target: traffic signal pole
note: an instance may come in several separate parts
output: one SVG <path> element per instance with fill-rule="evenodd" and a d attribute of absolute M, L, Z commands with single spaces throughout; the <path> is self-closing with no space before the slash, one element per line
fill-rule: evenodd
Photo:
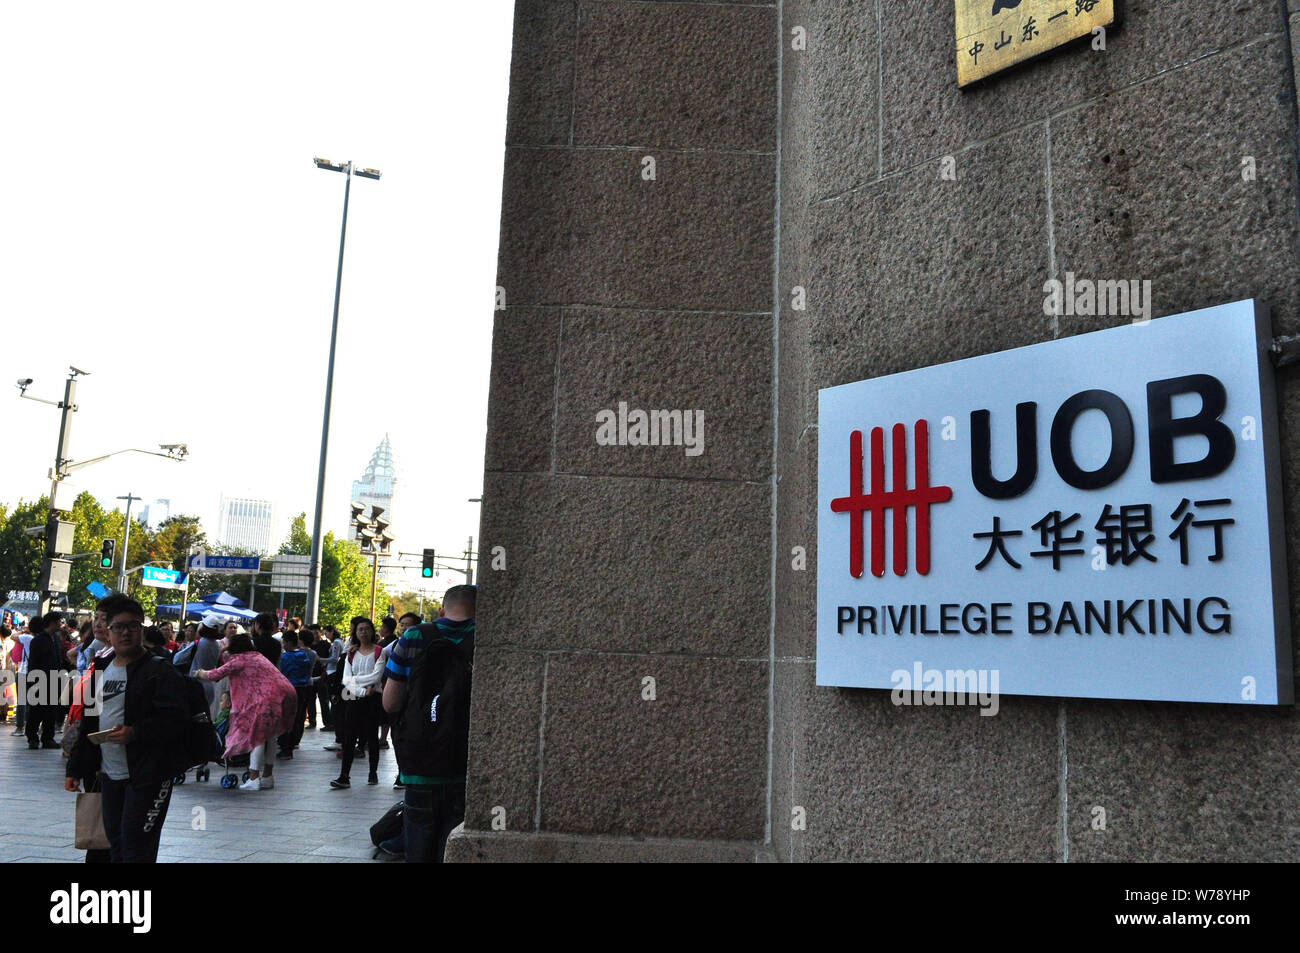
<path fill-rule="evenodd" d="M 126 594 L 127 576 L 127 564 L 131 519 L 131 508 L 132 502 L 143 498 L 135 498 L 130 492 L 125 496 L 119 496 L 118 499 L 125 499 L 127 503 L 125 514 L 124 540 L 122 549 L 117 589 L 119 593 Z"/>

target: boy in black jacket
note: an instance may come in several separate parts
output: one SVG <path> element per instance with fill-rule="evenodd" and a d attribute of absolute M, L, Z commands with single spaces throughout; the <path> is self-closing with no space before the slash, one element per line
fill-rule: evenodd
<path fill-rule="evenodd" d="M 172 778 L 184 765 L 183 740 L 189 717 L 182 676 L 167 662 L 147 651 L 143 642 L 143 610 L 139 603 L 123 595 L 109 596 L 98 607 L 106 613 L 113 656 L 95 659 L 94 696 L 88 697 L 81 733 L 69 757 L 65 784 L 67 791 L 79 791 L 79 778 L 98 774 L 102 794 L 104 822 L 110 845 L 110 862 L 156 862 L 161 831 L 170 801 Z M 91 742 L 87 736 L 102 729 L 112 731 L 99 745 Z"/>

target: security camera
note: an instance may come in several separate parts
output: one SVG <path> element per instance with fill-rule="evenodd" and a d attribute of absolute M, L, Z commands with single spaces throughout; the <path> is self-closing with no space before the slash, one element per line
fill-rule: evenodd
<path fill-rule="evenodd" d="M 74 376 L 81 375 L 89 375 L 90 372 L 82 370 L 70 365 L 69 367 L 70 371 Z"/>
<path fill-rule="evenodd" d="M 28 378 L 26 379 L 18 379 L 16 383 L 18 387 L 25 388 L 29 386 L 33 383 L 33 379 Z"/>

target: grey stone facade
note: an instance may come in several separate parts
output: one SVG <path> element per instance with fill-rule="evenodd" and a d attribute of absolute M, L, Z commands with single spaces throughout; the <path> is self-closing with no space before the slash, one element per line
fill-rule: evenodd
<path fill-rule="evenodd" d="M 1066 272 L 1151 279 L 1157 317 L 1254 296 L 1271 306 L 1276 334 L 1300 334 L 1300 202 L 1296 100 L 1300 1 L 1125 2 L 1103 53 L 1083 41 L 961 92 L 954 77 L 952 4 L 785 0 L 781 3 L 517 0 L 498 282 L 508 305 L 496 314 L 482 532 L 484 559 L 466 827 L 449 845 L 449 859 L 1112 860 L 1294 859 L 1300 846 L 1300 795 L 1294 793 L 1300 731 L 1294 709 L 1006 697 L 995 719 L 964 709 L 892 707 L 886 692 L 815 687 L 816 397 L 819 388 L 1094 330 L 1125 318 L 1044 317 L 1042 284 Z M 595 414 L 622 401 L 632 408 L 701 408 L 707 450 L 597 445 Z M 1295 370 L 1278 374 L 1291 589 L 1300 592 L 1296 502 L 1300 467 Z M 507 570 L 487 570 L 491 547 L 505 546 Z M 806 547 L 807 570 L 792 569 L 792 547 Z M 807 310 L 790 307 L 795 286 L 806 289 Z M 793 28 L 806 29 L 807 49 L 792 50 Z M 956 181 L 940 178 L 943 157 L 952 156 Z M 1255 159 L 1255 180 L 1240 175 L 1244 156 Z M 1104 832 L 1090 825 L 1098 806 L 1107 814 Z"/>

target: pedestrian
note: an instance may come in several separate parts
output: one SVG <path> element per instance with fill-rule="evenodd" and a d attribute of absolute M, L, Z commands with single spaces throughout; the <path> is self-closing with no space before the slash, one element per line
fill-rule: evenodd
<path fill-rule="evenodd" d="M 251 625 L 251 634 L 254 645 L 258 651 L 278 670 L 282 651 L 281 643 L 274 637 L 278 629 L 275 617 L 272 613 L 265 612 L 259 614 L 253 621 Z"/>
<path fill-rule="evenodd" d="M 144 610 L 137 601 L 116 593 L 100 603 L 106 614 L 112 654 L 96 658 L 93 664 L 98 683 L 96 703 L 83 713 L 82 727 L 65 769 L 65 788 L 72 793 L 81 789 L 80 779 L 96 775 L 100 781 L 105 829 L 110 842 L 110 861 L 154 863 L 171 796 L 173 777 L 187 766 L 183 740 L 190 720 L 183 679 L 173 666 L 146 651 L 143 642 Z M 97 745 L 89 738 L 105 725 L 110 734 Z"/>
<path fill-rule="evenodd" d="M 164 645 L 164 637 L 157 626 L 146 626 L 142 637 L 146 650 L 155 655 L 165 660 L 170 664 L 172 660 L 172 653 L 167 650 Z"/>
<path fill-rule="evenodd" d="M 73 663 L 68 660 L 62 639 L 62 614 L 56 611 L 33 618 L 30 625 L 34 635 L 28 647 L 28 664 L 26 682 L 29 709 L 26 726 L 28 749 L 53 749 L 59 747 L 55 739 L 55 733 L 63 719 L 64 709 L 59 703 L 63 679 L 62 673 L 73 669 Z"/>
<path fill-rule="evenodd" d="M 281 642 L 283 650 L 280 661 L 280 670 L 295 689 L 298 704 L 297 715 L 289 729 L 280 735 L 277 758 L 285 760 L 292 759 L 294 749 L 299 746 L 302 736 L 307 703 L 310 695 L 311 673 L 311 661 L 306 652 L 301 649 L 297 631 L 287 630 L 283 633 Z"/>
<path fill-rule="evenodd" d="M 219 643 L 225 619 L 209 609 L 203 616 L 197 632 L 197 643 L 192 653 L 188 675 L 193 676 L 198 670 L 209 670 L 219 666 L 221 649 Z M 220 692 L 217 685 L 205 681 L 204 688 L 211 714 L 215 721 Z"/>
<path fill-rule="evenodd" d="M 311 681 L 308 687 L 306 710 L 307 722 L 307 729 L 316 730 L 317 724 L 316 702 L 317 690 L 320 678 L 323 674 L 323 664 L 315 647 L 319 626 L 314 623 L 303 628 L 300 632 L 300 646 L 307 656 L 311 667 Z"/>
<path fill-rule="evenodd" d="M 406 862 L 441 862 L 450 831 L 464 820 L 465 786 L 468 758 L 469 700 L 475 625 L 476 587 L 463 584 L 447 590 L 437 620 L 407 629 L 389 656 L 383 702 L 385 710 L 399 715 L 394 737 L 404 785 L 403 831 Z"/>
<path fill-rule="evenodd" d="M 92 638 L 89 644 L 83 646 L 77 657 L 77 668 L 79 672 L 84 672 L 90 665 L 94 657 L 100 654 L 109 648 L 109 637 L 106 618 L 103 612 L 97 608 L 91 618 Z"/>
<path fill-rule="evenodd" d="M 334 734 L 334 742 L 323 746 L 324 750 L 338 752 L 340 757 L 345 739 L 342 688 L 344 669 L 344 657 L 348 647 L 334 626 L 325 626 L 331 638 L 331 662 L 327 664 L 327 689 L 330 695 L 331 715 Z M 333 668 L 328 668 L 331 663 Z"/>
<path fill-rule="evenodd" d="M 14 648 L 19 647 L 19 657 L 21 657 L 21 645 L 14 640 L 11 626 L 7 624 L 0 624 L 0 669 L 4 673 L 0 678 L 0 724 L 7 723 L 10 709 L 16 707 L 16 689 L 18 662 L 13 658 Z"/>
<path fill-rule="evenodd" d="M 350 771 L 358 747 L 364 743 L 369 757 L 368 784 L 376 784 L 379 755 L 378 732 L 382 708 L 382 697 L 378 687 L 383 674 L 382 651 L 376 642 L 373 621 L 364 617 L 355 617 L 352 621 L 353 636 L 357 642 L 356 648 L 349 651 L 344 662 L 343 691 L 343 704 L 345 731 L 343 747 L 343 762 L 340 776 L 329 783 L 333 789 L 350 788 Z"/>
<path fill-rule="evenodd" d="M 160 642 L 165 649 L 174 656 L 180 646 L 174 636 L 172 623 L 169 621 L 161 620 L 156 622 L 156 626 L 158 630 Z"/>
<path fill-rule="evenodd" d="M 381 620 L 378 636 L 378 642 L 382 651 L 381 668 L 385 667 L 392 648 L 398 638 L 397 634 L 398 622 L 391 616 L 386 616 Z M 380 719 L 381 726 L 379 743 L 380 749 L 389 749 L 389 734 L 393 718 L 381 706 Z M 381 695 L 385 678 L 381 675 L 379 688 Z"/>
<path fill-rule="evenodd" d="M 26 678 L 28 663 L 28 648 L 33 637 L 29 629 L 29 625 L 25 624 L 22 630 L 13 635 L 14 646 L 10 651 L 10 661 L 16 663 L 16 719 L 14 735 L 24 735 L 27 715 L 26 692 Z"/>
<path fill-rule="evenodd" d="M 322 674 L 316 686 L 316 693 L 320 705 L 322 730 L 335 731 L 334 707 L 336 703 L 336 681 L 341 683 L 341 679 L 334 678 L 341 665 L 342 643 L 338 636 L 337 630 L 332 626 L 323 626 L 321 632 L 321 637 L 315 648 L 322 659 Z"/>
<path fill-rule="evenodd" d="M 266 790 L 274 787 L 273 766 L 266 759 L 268 744 L 290 728 L 298 711 L 298 695 L 284 675 L 257 648 L 251 636 L 236 632 L 228 641 L 229 661 L 213 671 L 197 671 L 196 678 L 213 681 L 229 677 L 231 708 L 224 758 L 228 759 L 246 752 L 250 753 L 249 779 L 240 785 L 241 790 Z"/>

